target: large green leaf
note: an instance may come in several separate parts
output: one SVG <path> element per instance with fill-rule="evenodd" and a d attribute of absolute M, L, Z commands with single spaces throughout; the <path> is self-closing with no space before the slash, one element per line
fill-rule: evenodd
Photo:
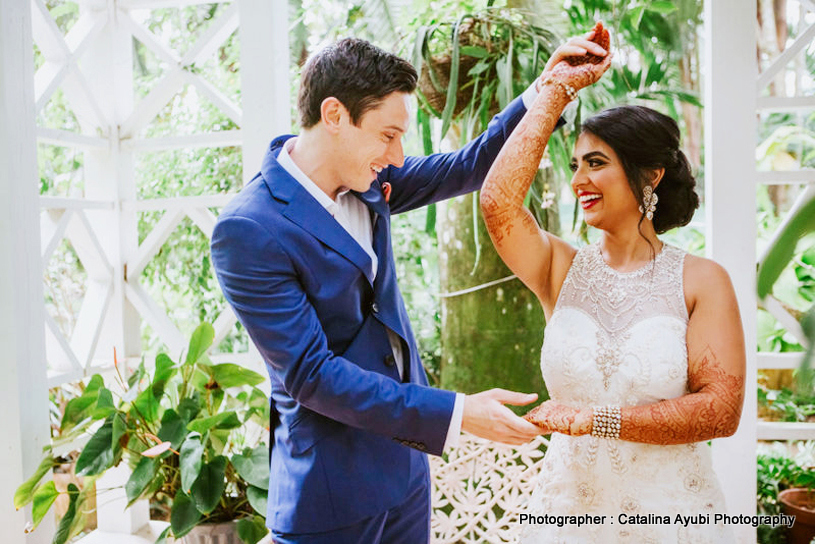
<path fill-rule="evenodd" d="M 69 505 L 63 517 L 60 521 L 51 544 L 64 544 L 70 536 L 71 531 L 71 527 L 77 514 L 77 502 L 79 495 L 79 489 L 75 484 L 70 483 L 67 488 L 69 499 Z"/>
<path fill-rule="evenodd" d="M 116 411 L 111 391 L 103 387 L 98 392 L 97 402 L 95 407 L 91 413 L 91 417 L 96 420 L 102 419 L 106 418 Z"/>
<path fill-rule="evenodd" d="M 179 489 L 174 498 L 172 507 L 170 520 L 173 536 L 177 539 L 187 534 L 192 528 L 196 526 L 202 515 L 197 509 L 191 498 L 183 490 Z"/>
<path fill-rule="evenodd" d="M 65 431 L 76 425 L 85 418 L 90 416 L 90 408 L 96 404 L 98 399 L 99 391 L 104 385 L 103 378 L 98 374 L 94 374 L 79 397 L 72 399 L 67 403 L 61 423 L 61 430 Z"/>
<path fill-rule="evenodd" d="M 265 518 L 258 516 L 254 516 L 251 518 L 244 518 L 239 520 L 237 524 L 238 537 L 246 544 L 255 544 L 268 534 L 268 529 L 265 525 Z"/>
<path fill-rule="evenodd" d="M 178 415 L 186 422 L 192 421 L 198 414 L 201 408 L 198 394 L 196 391 L 193 396 L 182 399 L 179 403 L 177 410 Z"/>
<path fill-rule="evenodd" d="M 33 475 L 19 486 L 16 491 L 14 497 L 14 505 L 17 510 L 33 501 L 34 490 L 37 486 L 45 474 L 55 466 L 59 464 L 51 455 L 50 447 L 46 449 L 47 456 L 43 459 Z"/>
<path fill-rule="evenodd" d="M 195 364 L 203 356 L 212 344 L 214 339 L 214 328 L 209 323 L 202 323 L 195 330 L 191 338 L 185 364 Z"/>
<path fill-rule="evenodd" d="M 186 426 L 188 422 L 180 417 L 174 410 L 168 409 L 162 414 L 161 425 L 157 435 L 162 441 L 167 441 L 171 442 L 171 447 L 177 450 L 186 437 L 188 432 Z"/>
<path fill-rule="evenodd" d="M 223 494 L 225 487 L 225 471 L 227 462 L 227 458 L 223 456 L 217 456 L 210 462 L 205 464 L 202 468 L 198 477 L 191 487 L 191 495 L 197 509 L 204 514 L 208 514 L 213 511 L 218 504 Z"/>
<path fill-rule="evenodd" d="M 243 455 L 234 455 L 231 460 L 233 465 L 240 476 L 246 481 L 253 486 L 267 490 L 268 486 L 270 470 L 269 461 L 269 453 L 268 446 L 264 444 L 260 444 L 252 450 Z"/>
<path fill-rule="evenodd" d="M 258 514 L 265 515 L 267 511 L 268 499 L 268 491 L 254 486 L 248 486 L 246 491 L 248 500 L 250 504 Z"/>
<path fill-rule="evenodd" d="M 32 517 L 33 526 L 32 530 L 37 527 L 43 518 L 59 495 L 59 494 L 52 479 L 42 485 L 35 491 L 33 496 Z"/>
<path fill-rule="evenodd" d="M 143 456 L 131 474 L 125 486 L 126 495 L 128 500 L 128 506 L 138 499 L 155 478 L 159 468 L 159 460 Z"/>
<path fill-rule="evenodd" d="M 262 383 L 265 379 L 263 376 L 249 369 L 233 363 L 223 363 L 210 366 L 213 378 L 221 388 L 227 388 L 247 385 L 252 386 Z"/>
<path fill-rule="evenodd" d="M 105 422 L 90 439 L 85 446 L 77 459 L 75 469 L 77 475 L 94 475 L 99 474 L 111 466 L 114 459 L 114 450 L 112 446 L 113 426 L 113 415 L 105 420 Z"/>
<path fill-rule="evenodd" d="M 209 430 L 218 429 L 230 429 L 240 427 L 241 423 L 235 411 L 228 411 L 222 412 L 213 416 L 195 419 L 187 425 L 187 430 L 198 432 L 202 434 Z"/>
<path fill-rule="evenodd" d="M 201 441 L 201 435 L 196 432 L 189 435 L 183 443 L 180 452 L 180 457 L 181 487 L 185 492 L 189 493 L 193 484 L 201 472 L 204 447 Z"/>
<path fill-rule="evenodd" d="M 768 252 L 758 271 L 758 294 L 760 298 L 764 298 L 772 291 L 772 287 L 793 256 L 797 244 L 801 237 L 815 231 L 815 199 L 811 199 L 800 208 L 789 220 L 773 245 Z"/>
<path fill-rule="evenodd" d="M 455 24 L 453 30 L 453 35 L 450 70 L 445 106 L 441 116 L 442 123 L 441 134 L 441 138 L 444 138 L 450 126 L 455 108 L 458 89 L 458 84 L 460 64 L 460 32 L 462 20 L 470 15 L 463 15 Z"/>

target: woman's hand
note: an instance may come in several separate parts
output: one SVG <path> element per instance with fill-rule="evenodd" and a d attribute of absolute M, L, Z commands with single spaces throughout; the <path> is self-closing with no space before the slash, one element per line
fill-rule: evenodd
<path fill-rule="evenodd" d="M 524 419 L 538 426 L 541 430 L 541 434 L 547 434 L 554 432 L 574 436 L 584 435 L 591 433 L 592 417 L 591 409 L 583 409 L 571 407 L 552 400 L 548 400 L 524 415 Z"/>
<path fill-rule="evenodd" d="M 595 29 L 582 36 L 577 36 L 570 39 L 556 50 L 550 58 L 540 78 L 541 83 L 551 78 L 571 86 L 577 91 L 598 81 L 603 74 L 610 66 L 612 54 L 592 40 L 595 36 Z M 571 65 L 566 59 L 584 56 L 588 54 L 603 58 L 599 63 L 588 62 L 575 66 Z"/>

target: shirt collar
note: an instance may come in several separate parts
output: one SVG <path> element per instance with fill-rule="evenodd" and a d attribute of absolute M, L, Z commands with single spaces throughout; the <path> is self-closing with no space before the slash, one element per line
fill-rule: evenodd
<path fill-rule="evenodd" d="M 338 202 L 348 191 L 343 191 L 337 194 L 337 201 L 333 200 L 308 177 L 294 162 L 290 156 L 288 148 L 293 147 L 296 138 L 292 138 L 284 143 L 277 158 L 279 165 L 285 170 L 297 181 L 326 209 L 334 216 L 338 208 Z"/>

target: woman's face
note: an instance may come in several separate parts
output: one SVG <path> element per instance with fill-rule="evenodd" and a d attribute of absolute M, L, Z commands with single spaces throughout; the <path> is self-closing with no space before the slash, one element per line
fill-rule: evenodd
<path fill-rule="evenodd" d="M 583 210 L 586 223 L 596 228 L 607 230 L 627 219 L 639 220 L 641 213 L 638 209 L 639 205 L 629 185 L 623 168 L 615 152 L 602 140 L 593 134 L 584 132 L 578 137 L 571 162 L 571 168 L 574 173 L 571 182 L 572 188 Z"/>

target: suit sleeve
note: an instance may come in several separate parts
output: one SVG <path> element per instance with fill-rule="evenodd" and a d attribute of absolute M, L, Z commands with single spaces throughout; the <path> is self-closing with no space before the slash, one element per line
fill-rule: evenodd
<path fill-rule="evenodd" d="M 537 94 L 532 85 L 527 91 L 515 99 L 502 111 L 494 116 L 483 133 L 459 150 L 448 153 L 442 153 L 421 157 L 406 157 L 404 165 L 400 168 L 392 166 L 385 170 L 378 178 L 381 183 L 390 183 L 392 191 L 389 203 L 393 214 L 405 212 L 429 204 L 478 190 L 481 186 L 493 162 L 504 143 L 527 110 L 525 104 Z M 557 127 L 563 126 L 564 121 L 560 118 Z"/>
<path fill-rule="evenodd" d="M 332 353 L 317 315 L 299 281 L 293 264 L 273 234 L 254 220 L 237 215 L 220 219 L 213 234 L 212 249 L 213 262 L 222 290 L 266 362 L 270 373 L 274 373 L 292 398 L 309 409 L 345 424 L 391 437 L 408 438 L 425 444 L 428 453 L 441 454 L 455 403 L 455 393 L 419 385 L 400 383 L 388 377 L 362 368 L 350 361 Z"/>

